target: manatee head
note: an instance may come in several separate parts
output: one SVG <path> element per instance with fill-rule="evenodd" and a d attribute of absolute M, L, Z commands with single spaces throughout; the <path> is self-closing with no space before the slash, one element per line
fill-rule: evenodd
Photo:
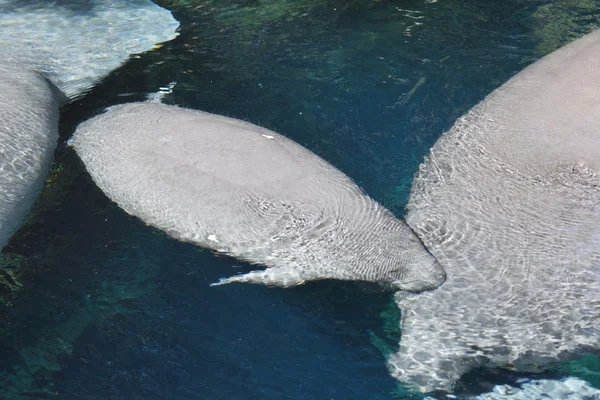
<path fill-rule="evenodd" d="M 357 259 L 351 263 L 354 279 L 381 283 L 384 286 L 394 290 L 415 291 L 422 291 L 436 289 L 446 281 L 446 274 L 442 266 L 428 250 L 412 230 L 403 222 L 390 215 L 386 215 L 384 222 L 372 231 L 368 238 L 361 243 L 361 248 L 348 253 Z"/>
<path fill-rule="evenodd" d="M 413 233 L 413 237 L 409 237 L 404 241 L 396 244 L 401 247 L 398 251 L 394 266 L 389 271 L 385 271 L 386 275 L 385 281 L 389 281 L 394 289 L 398 289 L 406 291 L 422 291 L 436 289 L 446 280 L 446 275 L 444 270 L 439 262 L 434 257 L 424 246 Z"/>
<path fill-rule="evenodd" d="M 422 291 L 435 289 L 442 285 L 446 279 L 445 273 L 440 263 L 436 259 L 431 260 L 432 256 L 427 253 L 416 259 L 411 262 L 413 268 L 407 268 L 403 266 L 391 270 L 389 275 L 393 288 L 406 291 Z"/>

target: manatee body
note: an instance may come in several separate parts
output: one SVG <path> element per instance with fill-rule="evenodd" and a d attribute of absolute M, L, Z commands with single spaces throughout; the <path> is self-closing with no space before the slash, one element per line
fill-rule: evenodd
<path fill-rule="evenodd" d="M 12 234 L 17 230 L 36 198 L 42 187 L 50 166 L 58 136 L 59 105 L 64 98 L 61 92 L 39 73 L 5 65 L 0 65 L 0 114 L 2 121 L 0 130 L 0 250 L 4 246 Z"/>
<path fill-rule="evenodd" d="M 460 119 L 436 143 L 415 177 L 407 210 L 406 221 L 445 269 L 448 279 L 438 290 L 417 295 L 396 294 L 396 300 L 402 311 L 402 336 L 399 352 L 389 359 L 390 370 L 395 377 L 424 391 L 447 389 L 464 373 L 481 366 L 507 368 L 522 371 L 539 371 L 551 364 L 600 347 L 600 31 L 596 31 L 549 55 L 528 67 L 492 93 Z"/>
<path fill-rule="evenodd" d="M 58 138 L 59 106 L 63 103 L 82 94 L 98 80 L 125 61 L 130 54 L 150 50 L 158 42 L 173 39 L 178 24 L 169 12 L 146 0 L 133 3 L 121 0 L 102 1 L 98 0 L 49 2 L 25 2 L 18 0 L 1 0 L 0 5 L 0 24 L 2 31 L 0 38 L 0 156 L 0 251 L 21 224 L 39 193 L 49 170 Z"/>
<path fill-rule="evenodd" d="M 420 290 L 435 288 L 444 281 L 444 271 L 407 226 L 386 209 L 363 193 L 347 176 L 307 149 L 277 133 L 239 120 L 154 102 L 144 102 L 110 107 L 107 112 L 81 124 L 70 141 L 98 186 L 125 211 L 177 238 L 268 268 L 224 279 L 220 283 L 248 282 L 282 286 L 292 286 L 311 280 L 331 278 L 385 283 L 401 289 Z"/>

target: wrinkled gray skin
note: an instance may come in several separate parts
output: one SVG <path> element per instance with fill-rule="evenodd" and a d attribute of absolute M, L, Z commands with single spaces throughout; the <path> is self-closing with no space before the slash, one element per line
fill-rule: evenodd
<path fill-rule="evenodd" d="M 0 128 L 0 248 L 4 246 L 10 237 L 18 228 L 42 187 L 48 171 L 58 136 L 59 105 L 65 98 L 57 88 L 37 72 L 23 70 L 16 66 L 0 64 L 0 114 L 2 121 Z"/>
<path fill-rule="evenodd" d="M 131 54 L 153 49 L 155 43 L 173 38 L 178 24 L 167 10 L 161 8 L 149 1 L 141 0 L 134 3 L 124 0 L 66 0 L 59 2 L 36 2 L 16 0 L 0 0 L 0 121 L 0 229 L 0 251 L 20 226 L 39 193 L 49 170 L 58 137 L 59 105 L 69 99 L 79 96 L 99 79 L 120 65 Z"/>
<path fill-rule="evenodd" d="M 253 263 L 267 265 L 267 269 L 223 279 L 220 283 L 247 282 L 287 287 L 308 281 L 328 278 L 377 282 L 408 290 L 423 290 L 438 287 L 445 279 L 444 271 L 408 227 L 387 210 L 364 194 L 348 177 L 322 159 L 298 144 L 274 132 L 239 120 L 152 102 L 112 106 L 107 112 L 81 124 L 70 142 L 98 186 L 125 211 L 177 238 Z"/>
<path fill-rule="evenodd" d="M 392 376 L 423 391 L 448 388 L 464 373 L 478 366 L 499 367 L 524 371 L 539 371 L 550 364 L 573 357 L 579 352 L 600 348 L 600 30 L 549 55 L 519 73 L 464 116 L 436 143 L 415 178 L 407 210 L 406 221 L 444 268 L 448 278 L 440 289 L 414 296 L 398 292 L 395 299 L 402 311 L 402 337 L 399 352 L 389 359 Z"/>

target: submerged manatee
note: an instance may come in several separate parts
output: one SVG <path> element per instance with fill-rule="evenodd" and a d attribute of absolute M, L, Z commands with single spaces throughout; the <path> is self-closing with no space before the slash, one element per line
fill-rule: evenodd
<path fill-rule="evenodd" d="M 329 278 L 387 283 L 398 289 L 421 290 L 436 288 L 444 281 L 444 271 L 409 228 L 378 203 L 368 197 L 347 176 L 307 149 L 277 133 L 239 120 L 154 102 L 145 102 L 110 107 L 107 112 L 81 124 L 70 142 L 98 186 L 125 211 L 177 238 L 253 263 L 265 265 L 267 269 L 225 279 L 220 283 L 248 282 L 282 286 L 298 285 L 306 281 Z"/>
<path fill-rule="evenodd" d="M 81 95 L 97 81 L 126 60 L 129 55 L 152 49 L 156 43 L 172 39 L 178 24 L 169 12 L 146 0 L 131 2 L 120 0 L 67 0 L 59 2 L 35 2 L 16 0 L 0 0 L 0 89 L 0 222 L 0 250 L 19 227 L 41 189 L 49 169 L 58 138 L 59 107 L 61 103 Z"/>
<path fill-rule="evenodd" d="M 0 115 L 2 119 L 0 130 L 0 250 L 19 227 L 24 217 L 34 202 L 46 178 L 58 137 L 59 105 L 66 97 L 51 83 L 37 72 L 23 70 L 16 66 L 0 64 Z"/>
<path fill-rule="evenodd" d="M 396 300 L 402 311 L 402 336 L 399 352 L 389 359 L 390 370 L 395 377 L 424 391 L 449 388 L 462 374 L 476 367 L 499 367 L 525 371 L 539 371 L 550 364 L 573 357 L 582 351 L 600 349 L 600 31 L 596 31 L 547 56 L 528 67 L 492 93 L 463 117 L 434 145 L 415 178 L 407 210 L 406 221 L 445 269 L 448 281 L 438 290 L 418 295 L 396 294 Z"/>

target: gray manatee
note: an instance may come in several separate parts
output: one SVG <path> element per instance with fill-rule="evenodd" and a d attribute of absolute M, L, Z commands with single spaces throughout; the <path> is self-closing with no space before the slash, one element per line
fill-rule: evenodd
<path fill-rule="evenodd" d="M 36 2 L 16 0 L 0 0 L 0 118 L 2 122 L 0 126 L 0 251 L 19 226 L 40 192 L 49 169 L 58 138 L 59 104 L 81 95 L 98 80 L 120 65 L 131 54 L 151 50 L 157 43 L 174 38 L 178 25 L 169 12 L 146 0 L 131 2 L 122 0 L 100 1 L 65 0 L 60 2 Z"/>
<path fill-rule="evenodd" d="M 42 187 L 48 171 L 58 137 L 59 104 L 65 99 L 64 94 L 40 74 L 33 71 L 23 71 L 20 67 L 0 64 L 0 115 L 3 121 L 0 128 L 0 249 L 4 246 L 10 237 L 19 227 Z"/>
<path fill-rule="evenodd" d="M 110 107 L 107 112 L 81 124 L 70 141 L 95 182 L 105 194 L 127 212 L 179 239 L 269 268 L 225 279 L 219 283 L 248 282 L 287 287 L 313 280 L 329 278 L 377 282 L 406 290 L 423 290 L 438 287 L 445 279 L 444 271 L 409 228 L 382 206 L 367 196 L 347 176 L 307 149 L 281 135 L 261 127 L 235 119 L 150 101 Z"/>
<path fill-rule="evenodd" d="M 596 31 L 545 57 L 523 70 L 473 108 L 436 142 L 414 180 L 405 220 L 445 269 L 448 280 L 437 290 L 416 295 L 398 292 L 395 299 L 402 311 L 400 351 L 388 360 L 392 375 L 422 390 L 447 389 L 464 373 L 476 367 L 499 367 L 522 371 L 539 371 L 552 364 L 600 347 L 600 31 Z"/>

